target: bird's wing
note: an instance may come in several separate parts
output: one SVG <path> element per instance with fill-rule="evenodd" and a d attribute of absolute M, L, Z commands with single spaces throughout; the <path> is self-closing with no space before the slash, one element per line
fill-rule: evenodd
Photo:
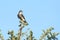
<path fill-rule="evenodd" d="M 23 19 L 25 19 L 24 15 L 21 13 L 20 14 Z"/>

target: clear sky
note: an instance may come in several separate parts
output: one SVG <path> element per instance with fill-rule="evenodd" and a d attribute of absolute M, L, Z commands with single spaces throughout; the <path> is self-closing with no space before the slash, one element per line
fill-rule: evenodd
<path fill-rule="evenodd" d="M 51 26 L 53 26 L 55 28 L 54 32 L 60 32 L 60 0 L 0 0 L 0 29 L 1 29 L 4 36 L 5 40 L 8 38 L 8 33 L 7 35 L 9 29 L 10 30 L 14 30 L 16 34 L 19 28 L 18 26 L 19 24 L 19 18 L 18 20 L 17 15 L 19 10 L 23 10 L 23 13 L 26 19 L 29 24 L 29 25 L 22 30 L 26 31 L 28 28 L 32 28 L 31 29 L 33 32 L 35 37 L 38 38 L 39 38 L 42 33 L 42 29 L 46 29 L 50 27 Z M 60 40 L 60 36 L 58 36 L 59 40 Z"/>

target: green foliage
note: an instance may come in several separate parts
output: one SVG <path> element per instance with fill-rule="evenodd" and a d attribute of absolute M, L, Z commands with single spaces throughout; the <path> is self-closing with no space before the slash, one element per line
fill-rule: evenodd
<path fill-rule="evenodd" d="M 51 31 L 55 29 L 52 27 L 51 27 L 45 30 L 43 30 L 43 34 L 40 36 L 39 40 L 53 40 L 51 39 L 55 40 L 59 40 L 58 39 L 57 37 L 60 33 L 54 32 Z M 14 36 L 14 31 L 12 30 L 13 31 L 8 31 L 8 35 L 12 35 L 10 36 L 9 37 L 7 40 L 22 40 L 22 39 L 18 39 L 18 34 L 17 37 L 15 34 Z M 30 34 L 29 35 L 24 33 L 22 34 L 21 34 L 21 38 L 24 36 L 22 36 L 23 34 L 26 35 L 27 35 L 25 39 L 23 40 L 36 40 L 38 39 L 34 38 L 32 30 L 30 30 Z M 4 36 L 3 38 L 2 34 L 0 30 L 0 39 L 3 40 L 4 40 Z M 19 34 L 19 31 L 18 32 Z M 27 32 L 26 31 L 26 33 L 27 33 Z"/>
<path fill-rule="evenodd" d="M 4 38 L 1 32 L 1 28 L 0 31 L 0 39 L 3 40 L 4 40 Z"/>
<path fill-rule="evenodd" d="M 60 34 L 56 32 L 53 32 L 51 31 L 55 29 L 52 27 L 51 27 L 49 28 L 45 31 L 43 30 L 44 33 L 40 36 L 40 40 L 44 40 L 42 39 L 49 40 L 53 40 L 51 39 L 55 40 L 57 40 L 59 39 L 55 37 Z"/>

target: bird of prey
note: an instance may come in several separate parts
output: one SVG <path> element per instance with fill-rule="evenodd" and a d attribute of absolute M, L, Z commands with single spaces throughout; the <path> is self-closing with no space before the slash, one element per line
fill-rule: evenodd
<path fill-rule="evenodd" d="M 24 25 L 28 25 L 28 24 L 25 19 L 24 15 L 22 14 L 23 12 L 21 9 L 18 13 L 18 15 L 17 15 L 20 20 L 20 22 Z"/>

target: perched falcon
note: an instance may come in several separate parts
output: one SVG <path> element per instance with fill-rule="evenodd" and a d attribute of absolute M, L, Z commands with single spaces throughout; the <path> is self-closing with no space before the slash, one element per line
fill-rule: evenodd
<path fill-rule="evenodd" d="M 21 23 L 23 23 L 23 25 L 28 25 L 28 24 L 25 19 L 25 18 L 22 13 L 24 12 L 21 10 L 17 13 L 19 14 L 17 15 L 20 20 Z"/>

